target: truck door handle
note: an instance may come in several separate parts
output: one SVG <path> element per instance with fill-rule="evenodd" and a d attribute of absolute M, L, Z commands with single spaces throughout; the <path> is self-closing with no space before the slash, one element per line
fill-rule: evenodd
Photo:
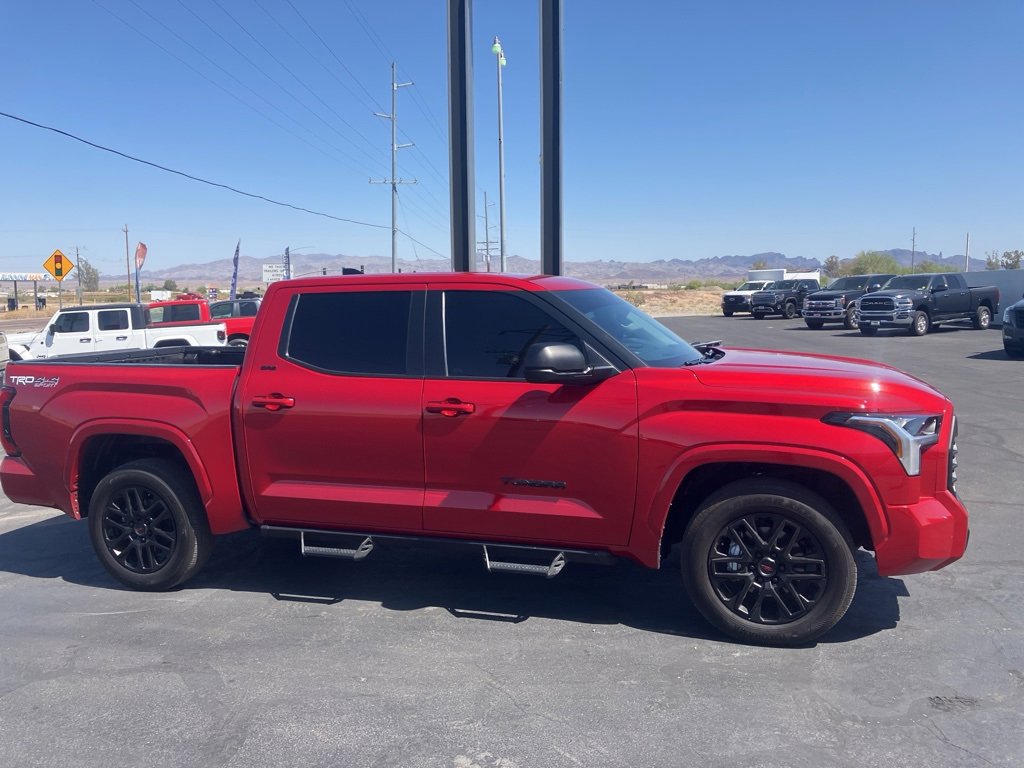
<path fill-rule="evenodd" d="M 429 401 L 426 406 L 425 410 L 429 413 L 439 413 L 444 416 L 449 417 L 453 417 L 464 414 L 470 414 L 475 413 L 476 408 L 475 404 L 462 402 L 456 398 L 449 398 L 443 401 Z"/>
<path fill-rule="evenodd" d="M 295 406 L 295 399 L 292 397 L 287 397 L 277 393 L 273 393 L 269 395 L 254 396 L 252 402 L 254 406 L 264 408 L 269 411 L 277 411 L 283 408 L 291 408 Z"/>
<path fill-rule="evenodd" d="M 80 338 L 80 343 L 91 343 L 93 340 L 90 338 Z"/>
<path fill-rule="evenodd" d="M 122 341 L 127 340 L 128 336 L 124 335 L 125 336 L 120 336 L 116 337 L 117 342 L 118 341 Z"/>

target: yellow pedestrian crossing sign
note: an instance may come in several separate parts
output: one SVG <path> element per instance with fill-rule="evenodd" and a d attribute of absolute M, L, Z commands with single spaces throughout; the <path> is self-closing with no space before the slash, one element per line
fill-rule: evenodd
<path fill-rule="evenodd" d="M 75 267 L 73 262 L 59 250 L 55 250 L 42 266 L 58 281 L 62 281 Z"/>

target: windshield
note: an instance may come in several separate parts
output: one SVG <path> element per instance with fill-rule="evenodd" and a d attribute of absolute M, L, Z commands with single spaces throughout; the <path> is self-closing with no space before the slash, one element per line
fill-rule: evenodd
<path fill-rule="evenodd" d="M 883 287 L 886 289 L 906 289 L 923 291 L 927 289 L 931 275 L 904 275 L 891 278 Z"/>
<path fill-rule="evenodd" d="M 747 281 L 734 290 L 741 291 L 754 291 L 761 290 L 770 286 L 770 282 L 760 281 Z"/>
<path fill-rule="evenodd" d="M 865 290 L 868 281 L 870 276 L 860 276 L 842 277 L 835 280 L 827 287 L 831 290 Z"/>
<path fill-rule="evenodd" d="M 555 291 L 551 293 L 577 310 L 628 349 L 649 367 L 675 367 L 702 360 L 703 355 L 663 325 L 617 295 L 605 289 L 596 288 L 579 290 Z"/>
<path fill-rule="evenodd" d="M 776 289 L 787 290 L 792 289 L 797 287 L 797 281 L 793 280 L 783 280 L 775 283 L 773 287 Z"/>

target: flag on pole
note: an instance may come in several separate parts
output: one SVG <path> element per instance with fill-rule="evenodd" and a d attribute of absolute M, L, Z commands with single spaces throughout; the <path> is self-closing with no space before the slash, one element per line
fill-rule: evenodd
<path fill-rule="evenodd" d="M 240 238 L 239 240 L 234 253 L 233 262 L 233 269 L 229 297 L 232 301 L 236 298 L 238 266 L 240 251 Z"/>
<path fill-rule="evenodd" d="M 142 242 L 138 242 L 136 250 L 135 257 L 136 270 L 142 269 L 148 250 L 146 244 Z"/>

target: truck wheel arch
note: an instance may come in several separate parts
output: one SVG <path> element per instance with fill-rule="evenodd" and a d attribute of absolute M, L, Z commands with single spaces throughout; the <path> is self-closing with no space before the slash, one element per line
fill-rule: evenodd
<path fill-rule="evenodd" d="M 796 483 L 832 501 L 851 533 L 855 545 L 870 548 L 888 536 L 889 526 L 882 504 L 871 482 L 858 467 L 842 457 L 802 448 L 777 448 L 766 455 L 763 446 L 756 450 L 745 447 L 744 455 L 738 453 L 735 446 L 709 446 L 697 455 L 686 454 L 671 469 L 652 503 L 645 527 L 661 539 L 651 558 L 640 527 L 633 529 L 637 539 L 632 547 L 646 564 L 656 565 L 675 543 L 681 540 L 688 524 L 704 500 L 728 483 L 746 477 L 760 477 L 766 480 L 784 480 Z"/>
<path fill-rule="evenodd" d="M 87 422 L 72 436 L 65 473 L 66 487 L 72 489 L 76 517 L 82 517 L 87 513 L 90 495 L 98 482 L 111 471 L 121 465 L 143 457 L 155 457 L 178 463 L 191 475 L 202 503 L 207 504 L 214 495 L 210 479 L 194 447 L 185 435 L 168 425 L 139 422 Z"/>

